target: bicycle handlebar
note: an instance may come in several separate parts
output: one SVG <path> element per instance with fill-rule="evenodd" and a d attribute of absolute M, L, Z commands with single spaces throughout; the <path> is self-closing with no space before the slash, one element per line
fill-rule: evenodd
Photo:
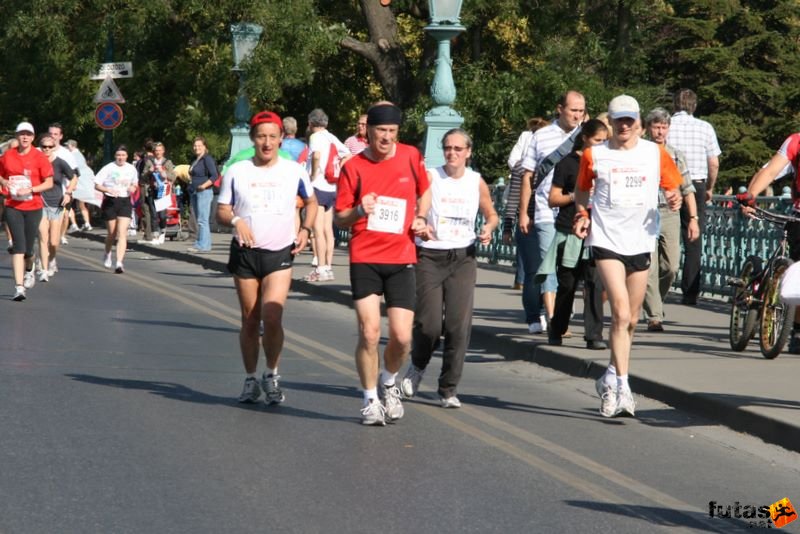
<path fill-rule="evenodd" d="M 753 211 L 753 217 L 773 224 L 783 224 L 793 222 L 800 222 L 800 217 L 798 216 L 788 215 L 772 212 L 753 205 L 749 206 Z M 740 201 L 744 205 L 748 205 L 744 202 Z"/>

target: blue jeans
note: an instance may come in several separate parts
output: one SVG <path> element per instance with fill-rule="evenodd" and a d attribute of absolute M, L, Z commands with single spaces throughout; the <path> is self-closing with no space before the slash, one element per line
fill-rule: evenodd
<path fill-rule="evenodd" d="M 211 187 L 202 191 L 194 191 L 191 196 L 191 206 L 197 222 L 197 239 L 193 246 L 199 250 L 210 251 L 212 247 L 210 231 L 210 209 L 213 198 L 213 191 Z"/>
<path fill-rule="evenodd" d="M 535 225 L 527 235 L 523 234 L 518 228 L 515 236 L 517 247 L 523 257 L 524 277 L 522 296 L 522 302 L 524 310 L 526 324 L 539 322 L 539 317 L 545 313 L 541 297 L 542 290 L 555 291 L 557 284 L 554 273 L 550 274 L 544 284 L 535 284 L 535 275 L 555 235 L 555 227 L 553 223 L 540 225 Z"/>

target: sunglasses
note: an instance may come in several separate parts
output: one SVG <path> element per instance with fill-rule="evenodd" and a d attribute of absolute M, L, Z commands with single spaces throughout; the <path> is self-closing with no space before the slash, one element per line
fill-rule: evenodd
<path fill-rule="evenodd" d="M 55 145 L 41 145 L 41 148 L 44 149 L 51 149 L 55 148 Z"/>

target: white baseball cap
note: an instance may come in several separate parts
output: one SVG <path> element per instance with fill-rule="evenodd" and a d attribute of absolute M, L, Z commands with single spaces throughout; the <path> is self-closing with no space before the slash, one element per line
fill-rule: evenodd
<path fill-rule="evenodd" d="M 36 133 L 35 132 L 33 125 L 29 122 L 22 122 L 17 125 L 15 132 L 17 133 L 24 132 L 28 132 L 32 134 Z"/>
<path fill-rule="evenodd" d="M 613 119 L 627 118 L 638 119 L 640 114 L 640 110 L 638 102 L 633 97 L 626 95 L 619 95 L 612 99 L 608 107 L 608 113 L 610 118 Z"/>

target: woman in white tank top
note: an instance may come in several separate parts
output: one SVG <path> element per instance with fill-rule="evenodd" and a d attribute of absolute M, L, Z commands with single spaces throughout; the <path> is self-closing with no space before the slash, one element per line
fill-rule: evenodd
<path fill-rule="evenodd" d="M 442 367 L 438 383 L 438 392 L 444 408 L 457 408 L 461 406 L 456 391 L 461 375 L 470 333 L 476 275 L 475 243 L 488 244 L 499 221 L 488 187 L 479 174 L 465 165 L 471 155 L 472 139 L 463 129 L 454 129 L 447 132 L 443 138 L 445 165 L 429 171 L 431 186 L 431 206 L 425 218 L 428 226 L 417 234 L 418 260 L 416 275 L 416 306 L 413 330 L 412 361 L 401 383 L 401 388 L 406 397 L 413 397 L 441 336 L 445 338 Z M 479 208 L 487 221 L 476 234 L 475 221 Z"/>

